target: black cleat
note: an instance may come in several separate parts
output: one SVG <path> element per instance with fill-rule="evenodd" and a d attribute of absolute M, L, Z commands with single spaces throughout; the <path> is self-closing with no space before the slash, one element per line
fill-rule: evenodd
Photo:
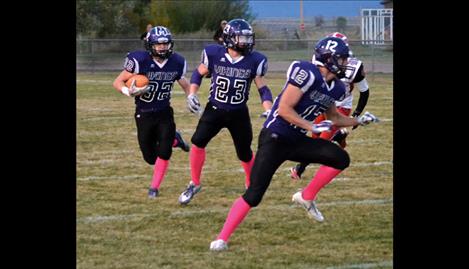
<path fill-rule="evenodd" d="M 149 198 L 152 199 L 156 198 L 158 196 L 159 192 L 159 190 L 157 189 L 149 188 L 148 195 Z"/>
<path fill-rule="evenodd" d="M 190 147 L 183 139 L 182 136 L 179 132 L 180 131 L 176 131 L 175 138 L 177 140 L 177 144 L 174 146 L 180 148 L 184 151 L 189 153 Z"/>
<path fill-rule="evenodd" d="M 335 142 L 341 146 L 343 148 L 347 147 L 346 146 L 346 140 L 345 140 L 348 135 L 348 130 L 345 128 L 341 128 L 343 129 L 338 130 L 331 139 L 331 141 Z"/>

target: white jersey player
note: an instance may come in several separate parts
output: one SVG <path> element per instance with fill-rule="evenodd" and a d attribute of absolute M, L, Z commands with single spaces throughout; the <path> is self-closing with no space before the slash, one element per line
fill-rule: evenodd
<path fill-rule="evenodd" d="M 365 75 L 363 62 L 355 57 L 349 57 L 345 75 L 341 80 L 345 84 L 346 88 L 345 98 L 341 101 L 336 101 L 335 104 L 339 113 L 347 116 L 358 117 L 364 109 L 367 103 L 369 96 L 369 87 Z M 320 138 L 337 142 L 342 148 L 346 147 L 346 139 L 348 132 L 346 128 L 339 129 L 339 128 L 334 127 L 328 132 L 323 132 L 319 134 L 312 134 L 312 138 Z M 308 164 L 306 163 L 299 163 L 290 169 L 292 179 L 300 179 L 303 172 Z M 352 114 L 353 90 L 357 87 L 360 93 L 360 97 L 355 109 Z M 348 41 L 346 36 L 338 32 L 327 35 L 329 37 L 334 37 L 342 39 L 348 46 Z M 313 123 L 317 124 L 326 119 L 324 114 L 320 114 Z M 312 63 L 316 62 L 313 55 Z"/>

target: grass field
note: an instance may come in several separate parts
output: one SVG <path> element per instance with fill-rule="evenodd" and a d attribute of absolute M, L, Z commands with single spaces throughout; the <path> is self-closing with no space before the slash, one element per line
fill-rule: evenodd
<path fill-rule="evenodd" d="M 208 250 L 210 242 L 215 239 L 222 226 L 231 203 L 244 192 L 244 173 L 238 160 L 228 131 L 224 130 L 210 142 L 207 148 L 207 158 L 202 175 L 203 189 L 188 206 L 178 205 L 177 198 L 188 182 L 190 173 L 188 153 L 174 149 L 167 175 L 160 189 L 160 196 L 154 200 L 147 199 L 147 189 L 151 181 L 152 168 L 143 161 L 137 142 L 133 100 L 118 93 L 111 86 L 116 73 L 85 74 L 77 73 L 77 247 L 77 268 L 319 268 L 392 268 L 393 248 L 393 155 L 393 114 L 392 75 L 375 74 L 369 81 L 371 92 L 367 109 L 382 119 L 381 123 L 356 129 L 349 135 L 347 149 L 351 157 L 351 166 L 319 193 L 317 203 L 325 218 L 323 224 L 307 218 L 305 210 L 291 205 L 292 194 L 307 184 L 318 166 L 313 164 L 307 169 L 301 181 L 292 181 L 287 170 L 295 163 L 287 161 L 279 168 L 260 206 L 253 209 L 231 238 L 229 252 L 213 253 Z M 189 142 L 199 119 L 187 111 L 182 90 L 175 84 L 172 99 L 176 123 L 184 138 Z M 263 120 L 258 117 L 262 109 L 254 84 L 249 103 L 254 135 L 252 149 L 256 152 L 258 136 Z M 284 74 L 272 74 L 267 75 L 267 81 L 275 96 L 284 85 Z M 205 78 L 200 91 L 201 100 L 207 100 L 208 82 Z"/>

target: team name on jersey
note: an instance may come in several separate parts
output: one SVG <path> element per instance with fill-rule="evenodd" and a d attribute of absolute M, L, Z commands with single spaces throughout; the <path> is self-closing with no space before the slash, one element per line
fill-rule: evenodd
<path fill-rule="evenodd" d="M 310 99 L 326 107 L 329 107 L 330 104 L 336 101 L 333 97 L 329 96 L 318 91 L 312 91 L 310 95 Z"/>
<path fill-rule="evenodd" d="M 153 72 L 151 71 L 146 74 L 150 81 L 151 80 L 174 80 L 178 74 L 178 72 Z"/>
<path fill-rule="evenodd" d="M 245 69 L 232 67 L 228 67 L 224 66 L 214 65 L 215 74 L 227 77 L 243 78 L 244 79 L 249 78 L 251 75 L 251 70 L 249 69 Z"/>

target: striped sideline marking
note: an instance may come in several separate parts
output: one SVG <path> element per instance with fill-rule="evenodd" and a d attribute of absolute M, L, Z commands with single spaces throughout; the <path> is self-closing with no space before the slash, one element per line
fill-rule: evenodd
<path fill-rule="evenodd" d="M 95 117 L 91 117 L 79 119 L 82 121 L 91 121 L 108 120 L 114 120 L 127 119 L 132 117 L 130 116 L 125 115 L 123 116 L 111 116 Z"/>
<path fill-rule="evenodd" d="M 148 214 L 129 214 L 125 215 L 95 216 L 76 218 L 76 223 L 97 223 L 111 221 L 124 221 L 143 218 L 148 217 L 161 216 L 161 211 L 160 213 Z M 381 199 L 371 200 L 371 199 L 351 201 L 336 201 L 324 203 L 318 203 L 318 206 L 337 206 L 360 205 L 393 205 L 393 199 L 391 198 L 389 199 Z M 224 207 L 224 208 L 201 209 L 199 210 L 177 210 L 170 213 L 169 217 L 181 217 L 194 215 L 198 214 L 217 213 L 226 213 L 229 209 Z M 264 209 L 281 211 L 279 210 L 290 210 L 299 206 L 293 204 L 289 205 L 284 205 L 266 206 L 262 208 Z"/>
<path fill-rule="evenodd" d="M 96 176 L 78 177 L 77 180 L 80 181 L 94 180 L 109 179 L 132 179 L 145 178 L 150 176 L 146 174 L 142 175 L 133 174 L 135 175 L 117 176 Z M 244 173 L 244 170 L 241 168 L 232 168 L 230 169 L 203 169 L 203 174 L 218 173 Z M 382 162 L 360 163 L 353 163 L 349 166 L 354 167 L 365 167 L 378 166 L 393 165 L 392 161 L 380 161 Z M 78 161 L 76 165 L 104 164 L 119 162 L 114 159 L 102 159 L 104 160 L 92 161 L 93 160 Z M 177 167 L 173 167 L 172 170 L 179 171 L 190 171 L 190 167 L 181 168 Z M 276 171 L 290 171 L 290 166 L 282 169 Z M 351 178 L 338 178 L 338 180 L 348 180 Z M 312 165 L 309 167 L 320 167 L 317 165 Z"/>
<path fill-rule="evenodd" d="M 138 151 L 134 150 L 109 150 L 107 151 L 102 151 L 84 152 L 79 152 L 75 153 L 78 155 L 82 155 L 89 156 L 90 154 L 97 155 L 113 155 L 129 153 L 135 153 Z"/>
<path fill-rule="evenodd" d="M 328 267 L 325 269 L 363 269 L 379 267 L 388 266 L 392 267 L 393 265 L 393 261 L 391 260 L 387 260 L 389 261 L 384 261 L 376 263 L 371 263 L 353 264 L 345 265 L 334 267 Z"/>
<path fill-rule="evenodd" d="M 380 120 L 380 121 L 385 122 L 392 122 L 393 120 L 394 119 L 383 118 L 381 119 Z"/>
<path fill-rule="evenodd" d="M 79 83 L 88 83 L 105 84 L 111 86 L 112 86 L 113 81 L 111 80 L 91 80 L 81 79 L 77 79 L 76 82 Z"/>
<path fill-rule="evenodd" d="M 133 117 L 128 115 L 123 115 L 121 116 L 110 116 L 92 117 L 82 118 L 79 120 L 84 121 L 90 121 L 109 120 L 117 120 L 131 118 Z M 381 122 L 393 122 L 393 119 L 385 118 L 380 119 Z M 104 111 L 108 112 L 113 110 L 110 109 L 95 109 L 95 111 Z M 181 112 L 184 111 L 185 113 L 185 110 L 177 111 L 177 112 Z"/>
<path fill-rule="evenodd" d="M 77 180 L 82 181 L 94 180 L 107 179 L 116 179 L 125 180 L 132 179 L 147 178 L 150 176 L 148 175 L 130 175 L 126 176 L 93 176 L 81 177 L 77 178 Z"/>

